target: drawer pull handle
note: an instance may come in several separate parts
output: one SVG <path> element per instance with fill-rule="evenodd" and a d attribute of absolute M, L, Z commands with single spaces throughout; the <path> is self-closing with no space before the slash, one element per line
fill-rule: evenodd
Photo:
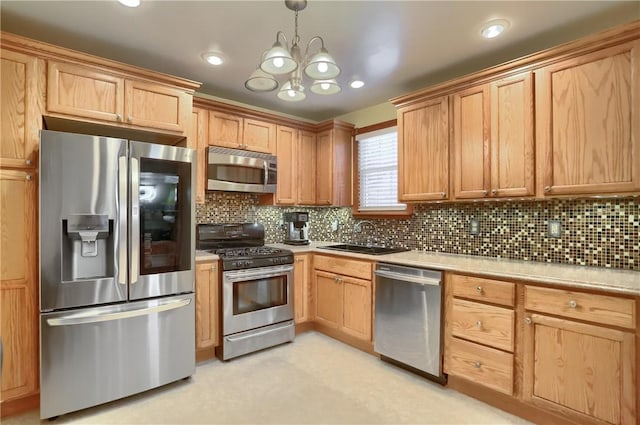
<path fill-rule="evenodd" d="M 482 329 L 482 323 L 479 319 L 476 323 L 476 328 L 478 329 Z"/>
<path fill-rule="evenodd" d="M 480 295 L 483 291 L 483 290 L 482 286 L 478 286 L 477 285 L 476 290 Z"/>
<path fill-rule="evenodd" d="M 568 302 L 568 306 L 573 309 L 575 309 L 577 306 L 577 302 L 575 300 L 571 300 Z"/>
<path fill-rule="evenodd" d="M 532 323 L 532 319 L 530 317 L 526 317 L 525 319 L 525 323 L 529 325 Z"/>
<path fill-rule="evenodd" d="M 482 363 L 478 361 L 477 360 L 474 364 L 474 367 L 478 369 L 480 369 L 482 365 Z"/>

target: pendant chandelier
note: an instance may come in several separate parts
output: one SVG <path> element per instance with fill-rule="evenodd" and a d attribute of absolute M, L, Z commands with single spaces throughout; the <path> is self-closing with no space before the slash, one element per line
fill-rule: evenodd
<path fill-rule="evenodd" d="M 286 0 L 285 4 L 287 8 L 295 12 L 295 31 L 290 49 L 287 39 L 282 31 L 277 32 L 275 42 L 272 47 L 263 53 L 258 67 L 250 76 L 245 83 L 246 88 L 255 92 L 268 92 L 278 89 L 279 83 L 274 76 L 289 74 L 287 80 L 277 93 L 278 98 L 287 101 L 300 101 L 306 98 L 303 83 L 303 74 L 313 80 L 310 90 L 316 94 L 327 95 L 338 93 L 342 90 L 335 79 L 340 73 L 340 69 L 325 47 L 323 39 L 319 36 L 312 37 L 308 42 L 303 56 L 299 46 L 300 38 L 298 34 L 298 12 L 306 7 L 307 1 Z M 309 49 L 314 41 L 320 41 L 320 49 L 314 54 L 310 55 Z M 280 40 L 284 39 L 284 45 Z"/>

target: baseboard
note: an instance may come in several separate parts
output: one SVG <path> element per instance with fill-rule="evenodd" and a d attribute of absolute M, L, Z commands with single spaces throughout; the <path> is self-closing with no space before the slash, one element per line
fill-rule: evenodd
<path fill-rule="evenodd" d="M 349 335 L 345 334 L 340 331 L 318 323 L 315 323 L 315 330 L 333 338 L 339 341 L 372 355 L 377 355 L 373 349 L 373 343 L 370 341 L 364 341 Z"/>
<path fill-rule="evenodd" d="M 3 401 L 0 405 L 0 417 L 6 417 L 14 415 L 25 412 L 30 410 L 39 408 L 40 396 L 39 392 L 31 395 L 24 397 L 7 401 Z"/>
<path fill-rule="evenodd" d="M 304 322 L 295 324 L 295 335 L 297 335 L 306 332 L 316 330 L 315 323 L 313 322 L 307 321 L 309 322 Z"/>
<path fill-rule="evenodd" d="M 215 347 L 209 347 L 211 348 L 207 348 L 196 350 L 196 363 L 202 362 L 207 360 L 214 359 L 215 357 Z"/>

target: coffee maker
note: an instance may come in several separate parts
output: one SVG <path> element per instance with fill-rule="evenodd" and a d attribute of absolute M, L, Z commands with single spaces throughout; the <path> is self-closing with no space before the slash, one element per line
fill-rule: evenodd
<path fill-rule="evenodd" d="M 286 233 L 284 243 L 292 245 L 307 245 L 310 243 L 308 239 L 308 212 L 288 212 L 284 214 L 283 220 L 285 225 Z"/>

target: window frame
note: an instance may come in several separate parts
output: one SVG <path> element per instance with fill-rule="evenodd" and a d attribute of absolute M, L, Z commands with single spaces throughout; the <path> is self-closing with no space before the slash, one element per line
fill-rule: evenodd
<path fill-rule="evenodd" d="M 406 208 L 401 210 L 372 210 L 360 211 L 360 187 L 358 155 L 359 141 L 354 137 L 353 152 L 353 165 L 352 169 L 353 193 L 353 197 L 352 216 L 364 218 L 397 218 L 401 219 L 411 217 L 413 213 L 413 204 L 407 204 Z M 393 119 L 368 126 L 354 129 L 354 136 L 371 132 L 397 126 L 397 119 Z"/>

